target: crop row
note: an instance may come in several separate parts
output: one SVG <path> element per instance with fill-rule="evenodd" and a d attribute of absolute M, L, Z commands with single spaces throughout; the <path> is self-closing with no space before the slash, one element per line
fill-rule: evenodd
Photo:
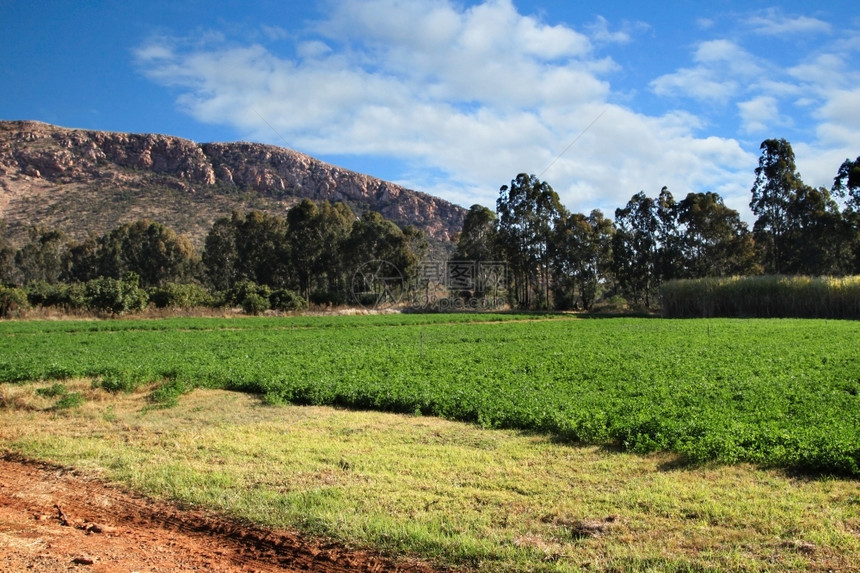
<path fill-rule="evenodd" d="M 335 405 L 439 416 L 495 427 L 517 428 L 545 432 L 573 442 L 610 443 L 632 451 L 675 451 L 692 461 L 749 462 L 820 472 L 860 475 L 860 359 L 857 352 L 860 322 L 813 320 L 675 320 L 635 319 L 467 321 L 451 315 L 428 318 L 396 316 L 366 317 L 219 320 L 187 319 L 103 330 L 86 328 L 88 323 L 0 323 L 0 379 L 7 381 L 49 380 L 83 376 L 96 378 L 108 389 L 128 389 L 144 382 L 166 381 L 178 388 L 208 386 L 260 393 L 267 401 Z"/>

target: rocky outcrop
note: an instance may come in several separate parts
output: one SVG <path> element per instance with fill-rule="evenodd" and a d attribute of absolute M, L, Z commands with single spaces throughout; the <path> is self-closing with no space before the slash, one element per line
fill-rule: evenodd
<path fill-rule="evenodd" d="M 0 121 L 0 219 L 8 219 L 10 206 L 26 203 L 28 196 L 46 205 L 52 195 L 63 195 L 68 202 L 70 193 L 80 189 L 91 200 L 97 192 L 121 198 L 134 196 L 136 214 L 146 210 L 142 197 L 154 202 L 153 208 L 163 213 L 164 202 L 158 202 L 161 193 L 178 204 L 194 202 L 211 218 L 219 213 L 203 207 L 203 199 L 210 196 L 225 214 L 243 205 L 230 201 L 232 197 L 268 210 L 283 210 L 302 198 L 346 202 L 357 211 L 374 210 L 403 225 L 413 224 L 435 239 L 448 241 L 461 227 L 466 210 L 434 196 L 407 189 L 392 183 L 331 165 L 292 150 L 255 143 L 199 143 L 167 135 L 118 133 L 63 128 L 32 121 Z M 192 196 L 202 194 L 206 197 L 176 199 L 176 191 Z M 47 221 L 30 221 L 44 226 Z M 178 232 L 190 232 L 177 227 Z"/>

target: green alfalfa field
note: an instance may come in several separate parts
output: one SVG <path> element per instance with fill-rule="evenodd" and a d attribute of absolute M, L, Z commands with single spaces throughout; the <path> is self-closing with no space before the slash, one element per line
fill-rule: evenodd
<path fill-rule="evenodd" d="M 491 571 L 656 570 L 847 570 L 860 561 L 860 322 L 828 320 L 670 320 L 625 318 L 583 319 L 567 316 L 461 314 L 267 318 L 0 322 L 1 444 L 8 451 L 80 467 L 154 495 L 195 503 L 267 525 L 291 528 L 391 554 L 417 556 L 441 565 Z"/>

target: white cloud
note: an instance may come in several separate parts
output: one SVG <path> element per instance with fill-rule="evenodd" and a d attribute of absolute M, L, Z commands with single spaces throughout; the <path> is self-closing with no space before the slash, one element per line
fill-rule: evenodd
<path fill-rule="evenodd" d="M 614 31 L 610 31 L 608 20 L 602 16 L 598 16 L 594 22 L 586 26 L 590 36 L 594 41 L 604 43 L 627 44 L 632 40 L 630 33 L 624 30 Z"/>
<path fill-rule="evenodd" d="M 150 64 L 159 60 L 167 61 L 173 59 L 175 55 L 172 49 L 169 45 L 166 39 L 159 39 L 138 48 L 134 52 L 136 59 L 143 64 Z"/>
<path fill-rule="evenodd" d="M 791 17 L 787 16 L 777 9 L 771 8 L 746 19 L 746 24 L 757 34 L 769 36 L 784 36 L 789 38 L 799 34 L 813 34 L 828 33 L 832 30 L 830 24 L 822 20 L 806 16 L 797 16 Z"/>
<path fill-rule="evenodd" d="M 265 25 L 265 24 L 260 27 L 262 33 L 270 40 L 283 40 L 289 38 L 289 33 L 283 28 L 279 26 Z"/>
<path fill-rule="evenodd" d="M 660 76 L 651 82 L 651 88 L 657 95 L 689 97 L 698 100 L 725 103 L 743 91 L 743 86 L 757 78 L 762 72 L 762 66 L 754 56 L 733 42 L 723 39 L 700 42 L 692 56 L 697 65 Z"/>
<path fill-rule="evenodd" d="M 156 39 L 137 51 L 137 61 L 149 78 L 180 90 L 178 104 L 199 121 L 235 126 L 248 139 L 283 144 L 267 122 L 296 149 L 315 155 L 374 155 L 396 159 L 403 168 L 394 179 L 409 187 L 437 194 L 467 206 L 477 202 L 493 207 L 500 187 L 521 171 L 537 174 L 552 184 L 570 209 L 585 212 L 601 207 L 609 216 L 639 190 L 655 195 L 664 184 L 678 196 L 708 190 L 719 192 L 733 208 L 744 211 L 756 157 L 730 138 L 697 136 L 705 121 L 689 112 L 673 111 L 650 117 L 614 103 L 608 76 L 618 65 L 591 43 L 629 40 L 600 18 L 585 34 L 565 25 L 549 26 L 536 17 L 520 14 L 509 0 L 491 0 L 466 8 L 452 2 L 433 0 L 344 0 L 335 3 L 329 16 L 293 39 L 295 51 L 283 54 L 264 44 Z M 760 71 L 761 63 L 735 43 L 721 40 L 699 43 L 694 54 L 694 66 L 654 80 L 654 92 L 729 102 Z"/>
<path fill-rule="evenodd" d="M 781 122 L 778 103 L 775 97 L 769 96 L 759 96 L 750 100 L 744 101 L 737 104 L 742 122 L 742 130 L 748 134 L 762 134 L 767 136 L 770 129 Z"/>

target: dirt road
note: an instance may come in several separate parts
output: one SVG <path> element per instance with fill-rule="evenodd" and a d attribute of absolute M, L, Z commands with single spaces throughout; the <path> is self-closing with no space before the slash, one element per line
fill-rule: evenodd
<path fill-rule="evenodd" d="M 276 572 L 295 571 L 327 573 L 396 571 L 414 573 L 432 573 L 433 569 L 419 563 L 393 561 L 361 551 L 353 551 L 331 544 L 306 540 L 293 532 L 267 530 L 198 510 L 146 499 L 68 469 L 22 459 L 13 455 L 0 455 L 0 571 L 11 573 L 27 571 L 45 572 L 80 571 L 105 572 Z"/>

